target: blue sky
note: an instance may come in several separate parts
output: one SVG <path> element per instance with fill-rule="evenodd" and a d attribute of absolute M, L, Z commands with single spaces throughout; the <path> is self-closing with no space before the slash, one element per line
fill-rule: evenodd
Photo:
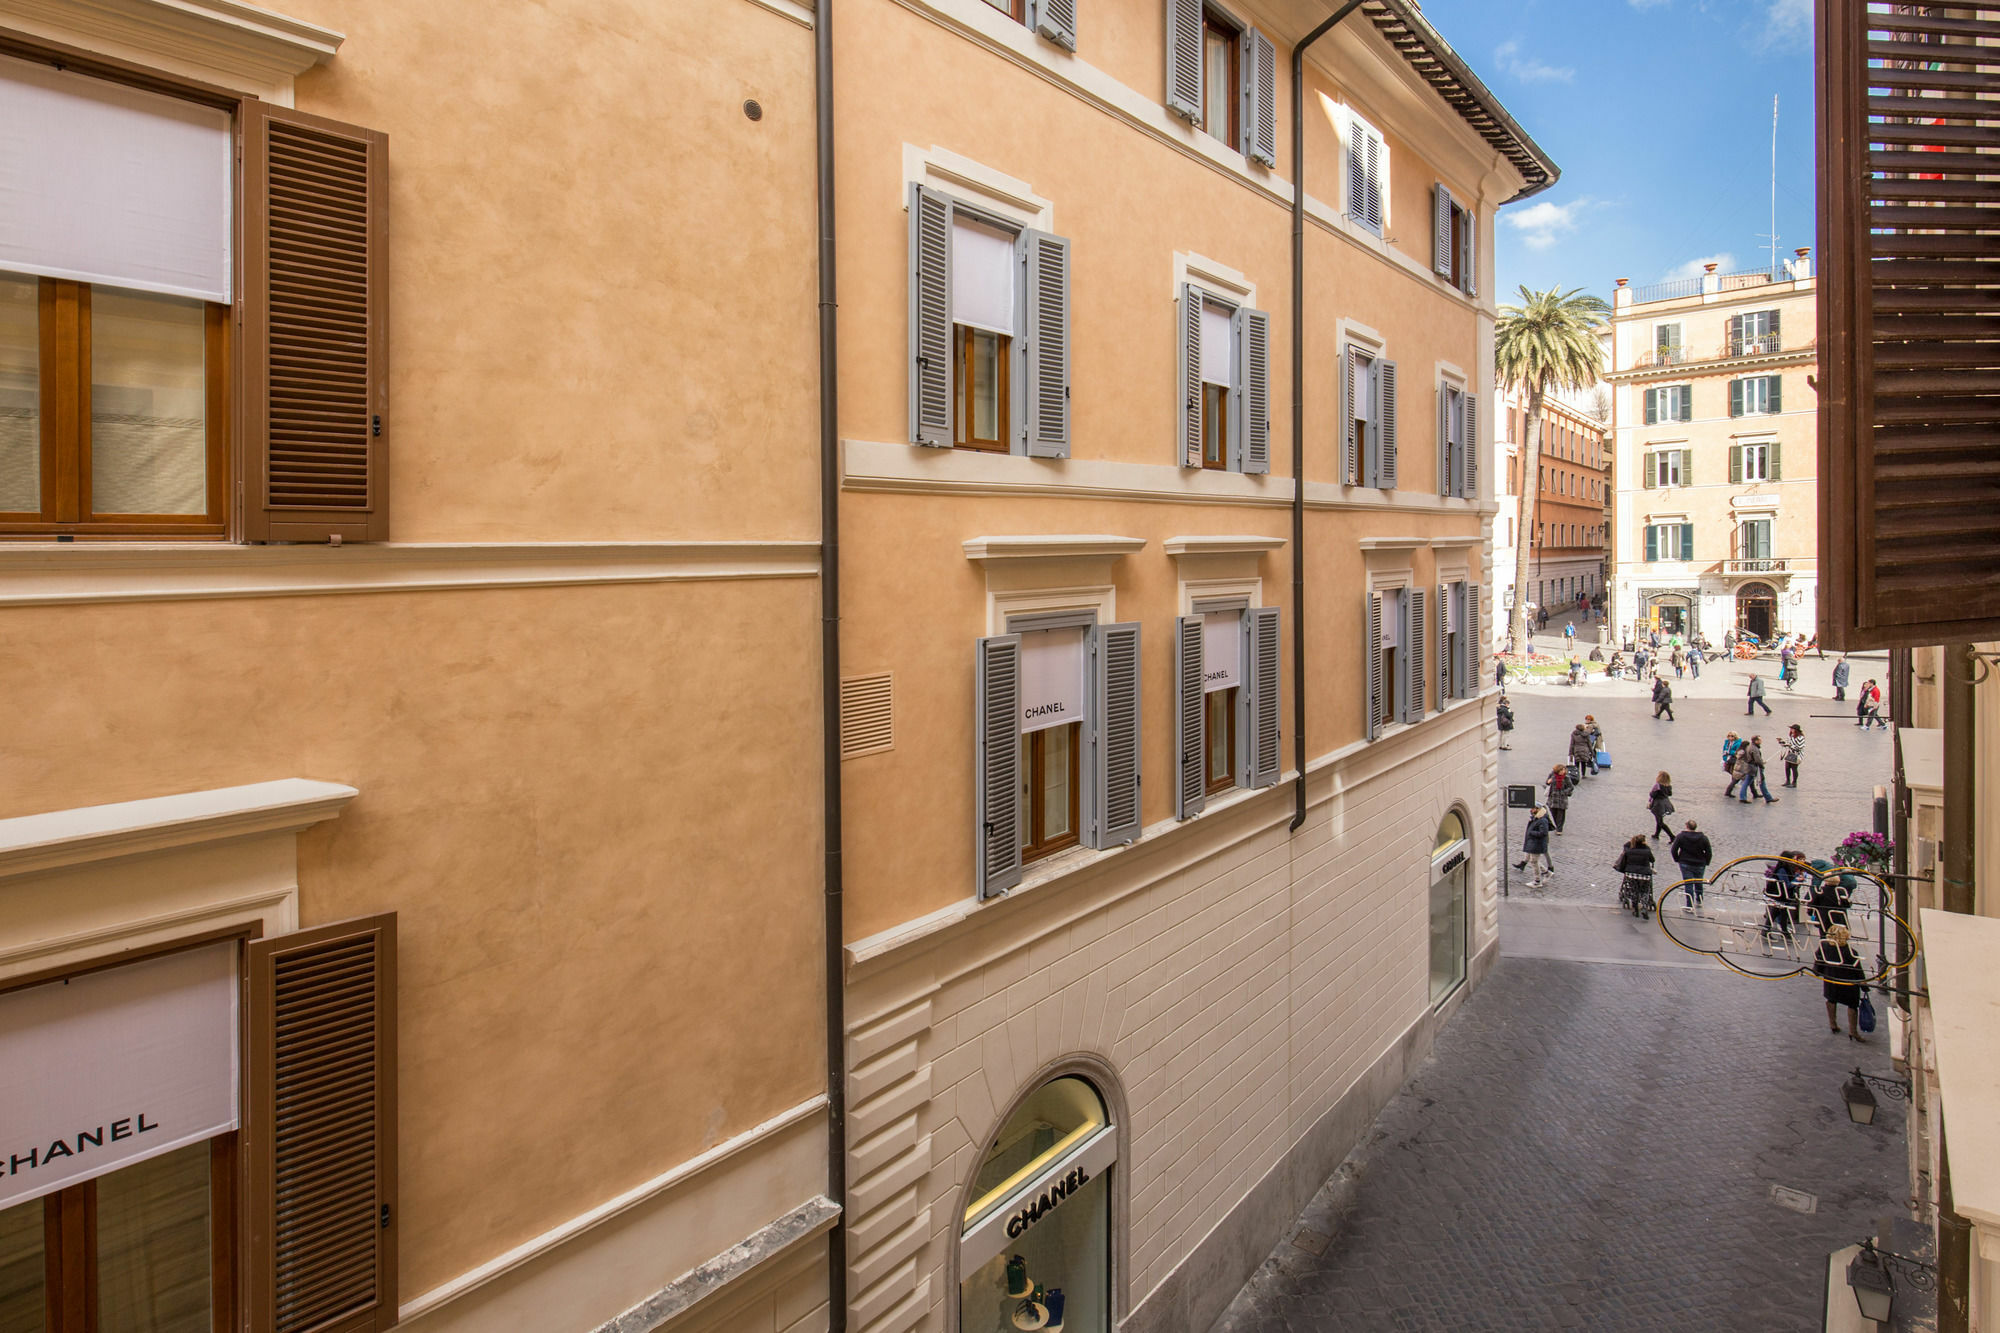
<path fill-rule="evenodd" d="M 1497 242 L 1498 295 L 1504 303 L 1519 287 L 1583 287 L 1607 296 L 1616 277 L 1630 278 L 1635 286 L 1701 271 L 1701 262 L 1722 257 L 1723 270 L 1762 268 L 1769 255 L 1772 97 L 1780 97 L 1776 215 L 1782 255 L 1813 242 L 1812 0 L 1511 0 L 1425 0 L 1424 13 L 1563 170 L 1555 188 L 1501 211 Z"/>

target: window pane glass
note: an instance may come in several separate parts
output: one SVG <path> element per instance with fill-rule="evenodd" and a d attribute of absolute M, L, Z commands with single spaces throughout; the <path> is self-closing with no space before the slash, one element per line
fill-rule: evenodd
<path fill-rule="evenodd" d="M 206 1140 L 104 1176 L 97 1181 L 99 1333 L 209 1333 L 211 1275 L 209 1145 Z"/>
<path fill-rule="evenodd" d="M 1203 406 L 1202 435 L 1205 461 L 1216 466 L 1222 466 L 1226 460 L 1226 446 L 1227 422 L 1226 407 L 1228 391 L 1225 387 L 1211 384 L 1203 384 Z"/>
<path fill-rule="evenodd" d="M 984 441 L 996 441 L 999 435 L 999 337 L 982 331 L 970 331 L 972 382 L 971 390 L 972 438 Z"/>
<path fill-rule="evenodd" d="M 1044 1168 L 1079 1145 L 1108 1122 L 1108 1114 L 1096 1090 L 1082 1078 L 1063 1077 L 1046 1084 L 1029 1096 L 1004 1126 L 976 1174 L 965 1221 L 968 1226 Z"/>
<path fill-rule="evenodd" d="M 1465 969 L 1465 892 L 1466 870 L 1462 865 L 1434 882 L 1430 888 L 1430 965 L 1429 969 L 1430 999 L 1435 1004 L 1463 980 Z"/>
<path fill-rule="evenodd" d="M 1203 79 L 1204 83 L 1203 116 L 1206 129 L 1217 138 L 1227 139 L 1230 124 L 1232 93 L 1229 76 L 1232 60 L 1233 40 L 1227 35 L 1209 27 L 1204 33 Z"/>
<path fill-rule="evenodd" d="M 95 287 L 91 294 L 91 510 L 97 514 L 202 514 L 206 512 L 205 309 L 201 301 Z"/>
<path fill-rule="evenodd" d="M 1211 691 L 1206 696 L 1206 732 L 1208 752 L 1208 777 L 1210 781 L 1219 781 L 1231 777 L 1231 723 L 1236 695 L 1236 688 Z"/>
<path fill-rule="evenodd" d="M 0 273 L 0 512 L 40 512 L 40 465 L 38 279 Z"/>
<path fill-rule="evenodd" d="M 1042 733 L 1044 764 L 1039 778 L 1042 785 L 1043 807 L 1043 826 L 1038 840 L 1044 842 L 1071 833 L 1070 808 L 1070 788 L 1071 758 L 1076 724 L 1069 726 L 1051 728 Z"/>
<path fill-rule="evenodd" d="M 0 1211 L 0 1333 L 42 1333 L 46 1309 L 44 1239 L 44 1200 L 37 1199 Z"/>

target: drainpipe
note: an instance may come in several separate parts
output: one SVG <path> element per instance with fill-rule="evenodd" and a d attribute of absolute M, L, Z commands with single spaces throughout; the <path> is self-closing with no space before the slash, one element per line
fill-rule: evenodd
<path fill-rule="evenodd" d="M 1306 771 L 1307 764 L 1304 583 L 1304 432 L 1303 425 L 1304 335 L 1304 228 L 1305 224 L 1303 63 L 1306 49 L 1356 10 L 1363 0 L 1348 0 L 1341 8 L 1298 41 L 1291 52 L 1292 170 L 1292 252 L 1291 256 L 1292 372 L 1291 428 L 1292 432 L 1294 495 L 1292 505 L 1292 579 L 1294 704 L 1295 810 L 1288 830 L 1297 832 L 1307 816 Z"/>
<path fill-rule="evenodd" d="M 1982 669 L 1968 642 L 1944 645 L 1940 666 L 1943 713 L 1943 882 L 1941 907 L 1948 912 L 1972 914 L 1976 911 L 1975 878 L 1977 836 L 1976 747 L 1977 743 L 1976 682 Z M 1970 1222 L 1955 1210 L 1948 1152 L 1951 1126 L 1940 1130 L 1937 1249 L 1938 1285 L 1937 1326 L 1941 1333 L 1968 1333 L 1970 1304 L 1972 1251 Z"/>
<path fill-rule="evenodd" d="M 820 419 L 820 546 L 824 887 L 823 900 L 826 1091 L 828 1103 L 827 1196 L 839 1209 L 828 1237 L 828 1333 L 844 1333 L 847 1326 L 844 993 L 844 947 L 842 845 L 842 797 L 839 734 L 840 608 L 836 281 L 832 19 L 833 0 L 818 0 L 814 7 L 814 55 L 818 256 L 818 364 Z"/>

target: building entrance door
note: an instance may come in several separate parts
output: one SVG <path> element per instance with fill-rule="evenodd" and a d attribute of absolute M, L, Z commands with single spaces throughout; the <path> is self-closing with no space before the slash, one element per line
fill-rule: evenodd
<path fill-rule="evenodd" d="M 1749 583 L 1739 588 L 1736 594 L 1738 631 L 1753 635 L 1761 642 L 1772 637 L 1776 619 L 1776 595 L 1772 588 L 1762 583 Z"/>
<path fill-rule="evenodd" d="M 1663 635 L 1687 635 L 1686 608 L 1672 605 L 1661 605 L 1658 609 L 1659 627 Z"/>

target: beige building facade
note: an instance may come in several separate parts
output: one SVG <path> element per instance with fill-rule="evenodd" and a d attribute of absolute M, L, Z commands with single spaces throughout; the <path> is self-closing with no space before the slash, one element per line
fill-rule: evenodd
<path fill-rule="evenodd" d="M 1746 631 L 1761 637 L 1814 631 L 1818 601 L 1815 435 L 1815 290 L 1807 251 L 1801 251 L 1773 271 L 1703 276 L 1635 289 L 1621 280 L 1614 295 L 1612 358 L 1606 377 L 1614 393 L 1615 551 L 1612 623 L 1622 635 L 1638 626 L 1721 641 L 1726 631 Z"/>
<path fill-rule="evenodd" d="M 1606 425 L 1583 408 L 1552 394 L 1545 399 L 1538 470 L 1537 531 L 1533 539 L 1526 600 L 1557 615 L 1574 610 L 1580 598 L 1593 598 L 1605 592 L 1609 496 L 1606 473 L 1609 463 Z M 1505 387 L 1499 394 L 1499 408 L 1491 445 L 1496 507 L 1492 583 L 1496 606 L 1510 613 L 1516 594 L 1516 545 L 1526 467 L 1526 399 L 1514 389 Z M 1505 642 L 1509 623 L 1503 613 L 1489 629 L 1488 639 L 1496 648 Z"/>

